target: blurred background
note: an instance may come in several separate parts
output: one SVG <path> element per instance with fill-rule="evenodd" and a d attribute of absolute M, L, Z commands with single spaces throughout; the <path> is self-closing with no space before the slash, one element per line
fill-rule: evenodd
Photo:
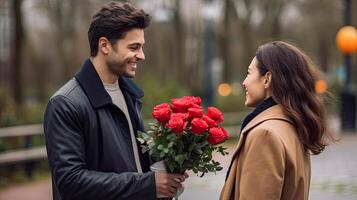
<path fill-rule="evenodd" d="M 305 51 L 323 73 L 316 85 L 316 90 L 324 96 L 329 96 L 326 106 L 329 113 L 329 123 L 335 135 L 342 139 L 336 144 L 332 145 L 323 153 L 312 158 L 312 178 L 310 199 L 357 199 L 357 147 L 356 125 L 357 41 L 357 0 L 135 0 L 128 1 L 150 13 L 153 19 L 145 34 L 146 43 L 144 49 L 146 60 L 140 64 L 135 80 L 145 92 L 143 111 L 146 122 L 150 121 L 152 108 L 156 104 L 185 95 L 194 95 L 203 97 L 205 105 L 213 105 L 221 109 L 225 114 L 225 124 L 232 137 L 225 145 L 232 151 L 236 143 L 241 121 L 249 111 L 244 105 L 245 93 L 242 88 L 241 84 L 245 77 L 247 68 L 258 46 L 271 40 L 286 40 L 294 43 Z M 103 0 L 0 0 L 0 200 L 5 199 L 51 199 L 50 175 L 47 164 L 42 126 L 43 114 L 48 99 L 59 87 L 73 77 L 89 54 L 87 33 L 92 15 L 107 1 Z M 192 174 L 186 185 L 186 191 L 180 199 L 218 199 L 230 158 L 215 156 L 225 166 L 223 171 L 200 178 Z"/>

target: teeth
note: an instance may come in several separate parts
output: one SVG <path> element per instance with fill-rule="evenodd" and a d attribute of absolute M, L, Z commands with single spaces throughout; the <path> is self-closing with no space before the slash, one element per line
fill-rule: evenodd
<path fill-rule="evenodd" d="M 136 68 L 137 66 L 137 64 L 135 63 L 129 63 L 129 64 L 132 68 Z"/>

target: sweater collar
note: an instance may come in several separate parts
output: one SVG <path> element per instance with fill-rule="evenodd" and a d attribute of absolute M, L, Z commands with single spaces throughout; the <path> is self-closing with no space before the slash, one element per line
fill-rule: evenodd
<path fill-rule="evenodd" d="M 101 80 L 90 59 L 87 59 L 84 63 L 81 69 L 75 76 L 76 79 L 88 97 L 91 103 L 94 108 L 98 108 L 104 106 L 108 104 L 112 104 L 112 100 L 110 96 L 105 89 L 103 84 Z M 119 85 L 123 93 L 127 92 L 136 98 L 142 98 L 144 95 L 143 91 L 139 88 L 136 85 L 133 81 L 128 78 L 120 77 L 119 80 Z"/>

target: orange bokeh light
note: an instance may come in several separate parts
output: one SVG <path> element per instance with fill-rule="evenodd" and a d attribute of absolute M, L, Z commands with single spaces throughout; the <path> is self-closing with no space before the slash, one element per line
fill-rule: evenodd
<path fill-rule="evenodd" d="M 223 83 L 219 85 L 218 90 L 218 94 L 222 96 L 229 96 L 232 92 L 232 88 L 229 84 L 225 83 Z"/>
<path fill-rule="evenodd" d="M 324 93 L 324 91 L 325 93 L 327 89 L 327 85 L 326 81 L 322 80 L 318 80 L 317 82 L 316 80 L 315 87 L 315 91 L 320 94 Z"/>
<path fill-rule="evenodd" d="M 355 27 L 351 26 L 344 26 L 337 32 L 336 39 L 336 44 L 340 51 L 347 54 L 352 53 L 357 51 L 357 31 Z"/>

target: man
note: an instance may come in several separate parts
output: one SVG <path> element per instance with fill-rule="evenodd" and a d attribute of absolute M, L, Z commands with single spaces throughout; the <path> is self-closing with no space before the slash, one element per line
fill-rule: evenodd
<path fill-rule="evenodd" d="M 45 113 L 44 127 L 48 157 L 52 174 L 53 200 L 70 199 L 102 200 L 121 199 L 156 199 L 156 195 L 174 196 L 178 188 L 183 187 L 177 180 L 185 181 L 186 175 L 172 174 L 149 171 L 150 164 L 148 155 L 142 153 L 136 139 L 136 132 L 144 130 L 142 119 L 140 113 L 141 103 L 139 99 L 143 97 L 143 93 L 130 78 L 134 78 L 138 62 L 143 61 L 145 57 L 143 52 L 144 38 L 144 30 L 150 23 L 149 15 L 127 3 L 110 2 L 102 7 L 100 11 L 94 15 L 88 33 L 91 57 L 84 64 L 81 70 L 68 82 L 51 97 Z"/>

